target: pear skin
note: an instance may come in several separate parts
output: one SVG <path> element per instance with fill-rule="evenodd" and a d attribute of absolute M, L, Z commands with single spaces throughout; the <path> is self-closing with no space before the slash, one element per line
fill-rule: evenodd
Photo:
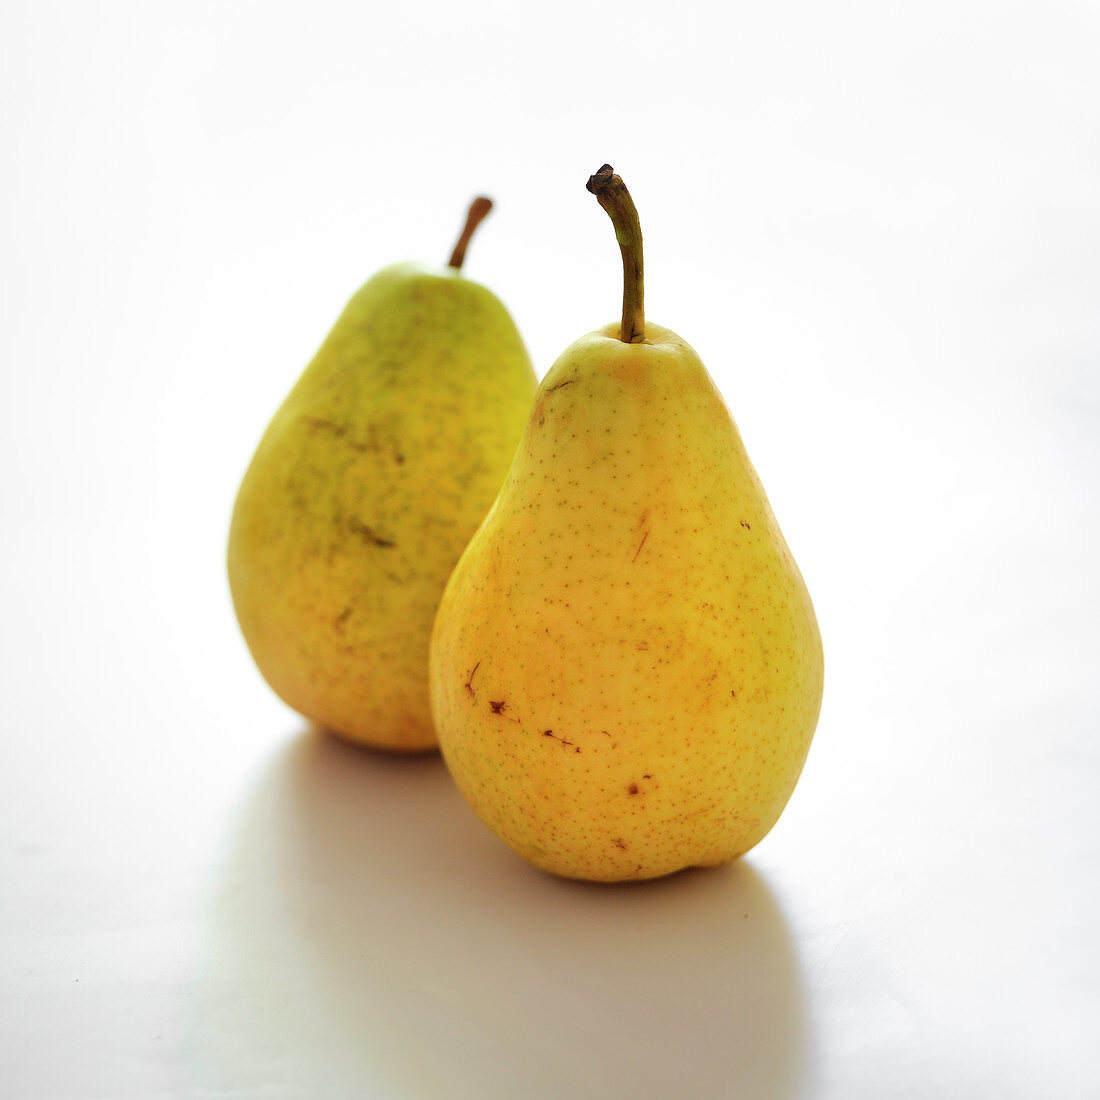
<path fill-rule="evenodd" d="M 437 746 L 430 710 L 427 660 L 433 619 L 450 571 L 500 489 L 528 415 L 536 381 L 526 349 L 506 309 L 492 293 L 455 270 L 402 263 L 382 270 L 355 294 L 267 429 L 242 482 L 233 512 L 228 549 L 229 584 L 241 629 L 262 675 L 282 699 L 305 717 L 353 741 L 396 751 L 428 750 Z"/>
<path fill-rule="evenodd" d="M 735 859 L 757 844 L 775 823 L 794 789 L 816 725 L 823 691 L 823 648 L 811 600 L 732 418 L 714 383 L 692 348 L 669 330 L 646 324 L 644 342 L 623 343 L 616 323 L 574 342 L 548 371 L 501 494 L 454 569 L 437 616 L 431 651 L 432 704 L 444 759 L 464 796 L 488 826 L 530 862 L 557 875 L 599 881 L 646 879 Z"/>

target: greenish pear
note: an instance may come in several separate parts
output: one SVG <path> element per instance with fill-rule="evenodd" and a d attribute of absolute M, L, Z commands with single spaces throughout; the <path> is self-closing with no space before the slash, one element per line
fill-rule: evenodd
<path fill-rule="evenodd" d="M 437 744 L 430 711 L 428 669 L 430 630 L 448 575 L 500 489 L 531 406 L 536 380 L 527 351 L 507 310 L 493 293 L 460 272 L 467 241 L 491 203 L 478 199 L 447 268 L 403 262 L 380 271 L 356 293 L 270 423 L 244 476 L 233 511 L 228 546 L 228 578 L 240 627 L 260 671 L 278 695 L 303 716 L 352 741 L 395 751 L 430 750 Z"/>
<path fill-rule="evenodd" d="M 563 876 L 600 881 L 638 880 L 732 860 L 756 845 L 775 823 L 795 787 L 817 723 L 823 688 L 822 644 L 811 600 L 725 402 L 694 350 L 675 333 L 644 321 L 640 230 L 630 196 L 607 165 L 589 183 L 614 220 L 626 272 L 623 319 L 569 346 L 546 374 L 502 492 L 453 572 L 435 621 L 431 659 L 433 710 L 445 762 L 472 808 L 501 838 L 538 867 Z"/>

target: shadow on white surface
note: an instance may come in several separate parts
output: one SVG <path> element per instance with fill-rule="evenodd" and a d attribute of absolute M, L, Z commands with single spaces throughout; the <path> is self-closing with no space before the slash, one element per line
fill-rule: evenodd
<path fill-rule="evenodd" d="M 311 731 L 278 751 L 248 796 L 211 898 L 188 1054 L 201 1096 L 420 1097 L 781 1097 L 796 1094 L 809 1047 L 800 973 L 783 915 L 766 883 L 747 862 L 643 884 L 603 886 L 562 881 L 532 869 L 500 843 L 466 807 L 437 756 L 402 759 L 362 751 Z"/>

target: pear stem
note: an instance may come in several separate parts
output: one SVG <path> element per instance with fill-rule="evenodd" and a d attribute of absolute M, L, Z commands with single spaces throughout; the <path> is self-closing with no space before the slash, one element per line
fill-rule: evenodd
<path fill-rule="evenodd" d="M 465 257 L 466 250 L 476 228 L 492 209 L 493 205 L 492 201 L 484 196 L 478 196 L 472 202 L 469 208 L 465 225 L 449 260 L 449 266 L 457 270 L 461 270 Z"/>
<path fill-rule="evenodd" d="M 626 186 L 610 165 L 605 164 L 588 180 L 587 189 L 596 196 L 600 204 L 611 218 L 622 255 L 624 275 L 623 306 L 620 339 L 628 343 L 639 343 L 645 340 L 643 261 L 642 236 L 637 211 Z"/>

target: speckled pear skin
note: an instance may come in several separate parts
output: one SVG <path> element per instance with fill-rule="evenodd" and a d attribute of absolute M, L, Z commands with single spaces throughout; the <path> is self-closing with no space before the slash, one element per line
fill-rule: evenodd
<path fill-rule="evenodd" d="M 433 619 L 449 573 L 500 489 L 530 410 L 536 379 L 527 352 L 508 312 L 490 291 L 455 271 L 402 263 L 380 271 L 356 293 L 266 430 L 240 488 L 232 518 L 227 558 L 231 592 L 242 631 L 263 676 L 282 699 L 302 715 L 353 741 L 396 751 L 432 750 L 437 743 L 430 712 L 427 660 Z"/>
<path fill-rule="evenodd" d="M 623 344 L 617 323 L 585 337 L 566 350 L 546 375 L 503 490 L 451 576 L 436 621 L 432 644 L 432 703 L 444 758 L 461 791 L 481 818 L 514 849 L 543 870 L 572 878 L 611 881 L 654 878 L 691 866 L 721 864 L 747 852 L 770 830 L 786 804 L 802 769 L 819 714 L 823 685 L 823 649 L 811 601 L 725 403 L 693 350 L 671 331 L 648 324 L 645 344 Z"/>

